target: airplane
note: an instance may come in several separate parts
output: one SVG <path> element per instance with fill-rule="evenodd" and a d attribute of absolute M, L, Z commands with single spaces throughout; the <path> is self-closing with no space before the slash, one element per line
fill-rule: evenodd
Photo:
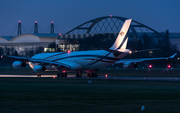
<path fill-rule="evenodd" d="M 76 77 L 82 77 L 82 71 L 86 70 L 87 76 L 88 77 L 97 77 L 97 75 L 96 71 L 97 71 L 101 68 L 103 68 L 111 65 L 115 63 L 120 60 L 124 60 L 122 59 L 131 52 L 131 53 L 133 52 L 128 49 L 126 49 L 128 38 L 128 33 L 129 29 L 132 19 L 126 19 L 114 43 L 109 49 L 85 51 L 65 52 L 44 53 L 37 54 L 33 56 L 30 58 L 14 56 L 2 56 L 8 58 L 18 59 L 20 61 L 17 61 L 13 62 L 12 66 L 16 69 L 18 69 L 26 66 L 26 62 L 28 62 L 30 67 L 32 68 L 35 73 L 37 73 L 37 77 L 41 77 L 41 72 L 46 71 L 58 71 L 57 76 L 58 77 L 67 77 L 67 72 L 74 71 L 76 72 Z M 146 51 L 148 50 L 141 50 L 138 52 Z"/>

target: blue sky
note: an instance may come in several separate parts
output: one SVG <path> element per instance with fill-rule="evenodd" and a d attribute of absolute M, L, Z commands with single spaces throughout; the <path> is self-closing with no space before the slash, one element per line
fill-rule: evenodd
<path fill-rule="evenodd" d="M 180 12 L 179 14 L 180 9 L 179 4 L 180 6 L 180 0 L 0 0 L 0 36 L 5 35 L 12 35 L 13 29 L 12 28 L 17 25 L 18 21 L 21 21 L 22 25 L 29 27 L 33 26 L 35 21 L 38 21 L 38 24 L 44 27 L 44 28 L 50 25 L 53 20 L 55 25 L 61 28 L 61 33 L 66 32 L 79 25 L 87 21 L 98 17 L 111 15 L 124 17 L 131 18 L 134 20 L 146 25 L 154 29 L 159 32 L 163 32 L 168 29 L 171 32 L 180 32 Z M 14 32 L 17 34 L 17 31 Z"/>

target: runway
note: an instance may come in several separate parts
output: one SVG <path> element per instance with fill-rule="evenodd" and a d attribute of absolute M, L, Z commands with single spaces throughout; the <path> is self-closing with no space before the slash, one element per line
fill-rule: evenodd
<path fill-rule="evenodd" d="M 41 75 L 41 77 L 52 78 L 57 79 L 102 79 L 117 80 L 128 80 L 143 81 L 180 81 L 180 77 L 144 77 L 146 76 L 142 77 L 138 77 L 124 76 L 99 76 L 96 78 L 95 77 L 87 78 L 87 76 L 83 76 L 80 78 L 76 78 L 75 75 L 68 75 L 68 77 L 66 78 L 62 78 L 64 77 L 57 78 L 56 75 Z M 0 77 L 32 77 L 36 78 L 38 76 L 36 75 L 0 75 Z"/>

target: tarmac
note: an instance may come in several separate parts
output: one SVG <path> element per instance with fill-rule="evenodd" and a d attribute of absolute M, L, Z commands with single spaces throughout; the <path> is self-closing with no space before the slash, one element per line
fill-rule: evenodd
<path fill-rule="evenodd" d="M 138 77 L 126 76 L 102 76 L 87 78 L 87 76 L 78 77 L 78 78 L 74 76 L 76 75 L 68 75 L 68 77 L 67 78 L 63 77 L 61 77 L 57 78 L 56 75 L 41 75 L 41 77 L 44 77 L 58 79 L 102 79 L 117 80 L 129 80 L 133 81 L 131 80 L 140 81 L 180 81 L 180 77 L 144 77 L 146 76 L 142 77 Z M 0 77 L 32 77 L 36 78 L 38 76 L 36 75 L 0 75 Z"/>

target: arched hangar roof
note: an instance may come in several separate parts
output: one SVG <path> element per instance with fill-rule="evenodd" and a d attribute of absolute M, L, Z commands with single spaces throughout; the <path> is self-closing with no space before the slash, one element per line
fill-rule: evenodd
<path fill-rule="evenodd" d="M 130 19 L 128 18 L 116 16 L 109 15 L 111 16 L 106 16 L 93 19 L 86 22 L 74 28 L 66 33 L 67 34 L 77 34 L 94 33 L 118 33 L 120 30 L 123 24 L 126 19 Z M 141 23 L 134 20 L 133 19 L 130 27 L 130 32 L 131 32 L 135 35 L 133 36 L 137 36 L 137 32 L 141 32 L 139 33 L 146 32 L 155 33 L 159 36 L 163 36 L 160 33 L 153 29 Z"/>

